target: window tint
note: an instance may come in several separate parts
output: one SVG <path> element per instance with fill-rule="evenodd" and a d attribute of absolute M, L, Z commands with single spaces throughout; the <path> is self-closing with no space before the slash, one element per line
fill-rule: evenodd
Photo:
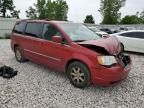
<path fill-rule="evenodd" d="M 134 38 L 137 38 L 144 39 L 144 32 L 128 32 L 130 33 L 126 33 L 120 34 L 123 36 Z"/>
<path fill-rule="evenodd" d="M 13 32 L 21 34 L 24 32 L 26 24 L 26 22 L 19 22 L 21 23 L 17 23 L 13 31 Z"/>
<path fill-rule="evenodd" d="M 119 34 L 122 36 L 128 37 L 132 37 L 133 33 L 134 32 L 128 32 L 130 33 L 125 33 Z"/>
<path fill-rule="evenodd" d="M 43 23 L 27 23 L 27 26 L 25 32 L 26 35 L 31 35 L 29 36 L 41 38 L 41 34 L 43 29 Z"/>
<path fill-rule="evenodd" d="M 133 37 L 137 38 L 144 39 L 144 32 L 135 32 L 135 36 Z"/>
<path fill-rule="evenodd" d="M 52 37 L 55 36 L 62 36 L 60 32 L 53 26 L 49 24 L 45 24 L 44 27 L 43 31 L 43 35 L 44 39 L 48 40 L 52 40 Z"/>

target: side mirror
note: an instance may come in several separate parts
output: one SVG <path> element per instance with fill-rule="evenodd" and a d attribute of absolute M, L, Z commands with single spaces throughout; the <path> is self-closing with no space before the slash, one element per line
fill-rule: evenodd
<path fill-rule="evenodd" d="M 52 39 L 52 41 L 58 43 L 62 43 L 63 41 L 62 37 L 58 36 L 53 36 Z"/>

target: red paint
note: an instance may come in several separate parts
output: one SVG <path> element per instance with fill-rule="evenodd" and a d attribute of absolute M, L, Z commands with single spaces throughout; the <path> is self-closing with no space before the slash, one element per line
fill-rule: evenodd
<path fill-rule="evenodd" d="M 114 54 L 118 54 L 120 49 L 119 48 L 119 43 L 117 39 L 115 38 L 117 37 L 109 37 L 102 39 L 92 40 L 88 41 L 80 42 L 80 44 L 93 45 L 99 46 L 105 48 L 109 53 Z"/>
<path fill-rule="evenodd" d="M 53 36 L 52 41 L 58 43 L 62 43 L 62 38 L 59 36 Z"/>
<path fill-rule="evenodd" d="M 64 37 L 66 39 L 68 43 L 67 45 L 63 44 L 57 43 L 54 41 L 61 41 L 59 37 L 52 38 L 55 40 L 53 41 L 55 42 L 42 39 L 38 38 L 31 37 L 23 35 L 20 35 L 16 33 L 12 33 L 11 36 L 11 44 L 13 51 L 15 45 L 18 45 L 22 50 L 24 57 L 36 63 L 44 65 L 56 70 L 59 71 L 65 72 L 66 70 L 67 64 L 72 60 L 77 60 L 82 62 L 87 65 L 91 75 L 91 83 L 93 84 L 104 85 L 109 85 L 113 83 L 114 82 L 120 81 L 126 78 L 131 68 L 131 62 L 129 63 L 127 67 L 122 66 L 119 59 L 118 63 L 114 66 L 109 67 L 105 67 L 98 64 L 97 57 L 100 54 L 87 48 L 81 46 L 71 40 L 64 30 L 61 29 L 56 23 L 57 22 L 49 21 L 32 21 L 35 22 L 40 22 L 49 23 L 53 25 L 60 30 Z M 119 51 L 119 43 L 117 39 L 110 37 L 107 38 L 82 42 L 79 43 L 82 44 L 94 45 L 98 46 L 103 47 L 111 54 L 117 54 Z"/>

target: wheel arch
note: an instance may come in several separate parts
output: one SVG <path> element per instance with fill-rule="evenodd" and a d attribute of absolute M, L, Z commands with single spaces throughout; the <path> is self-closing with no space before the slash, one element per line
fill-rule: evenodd
<path fill-rule="evenodd" d="M 71 59 L 66 63 L 65 68 L 65 72 L 67 72 L 67 69 L 69 65 L 73 62 L 77 62 L 75 61 L 83 63 L 88 69 L 91 75 L 90 69 L 91 65 L 92 64 L 88 63 L 89 61 L 86 62 L 86 61 L 80 59 L 74 58 L 72 59 Z"/>
<path fill-rule="evenodd" d="M 18 44 L 14 44 L 14 51 L 15 49 L 15 48 L 19 46 Z"/>
<path fill-rule="evenodd" d="M 67 62 L 65 68 L 66 66 L 65 71 L 66 73 L 68 66 L 73 62 L 77 62 L 75 61 L 80 62 L 86 65 L 87 67 L 87 64 L 82 61 L 78 59 L 72 59 Z"/>

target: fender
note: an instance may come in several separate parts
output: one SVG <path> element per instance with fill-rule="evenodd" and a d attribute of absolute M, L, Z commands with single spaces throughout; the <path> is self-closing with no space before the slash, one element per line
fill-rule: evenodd
<path fill-rule="evenodd" d="M 74 60 L 80 61 L 84 63 L 86 66 L 87 64 L 87 66 L 90 70 L 93 66 L 94 68 L 94 65 L 92 61 L 93 60 L 90 60 L 87 56 L 80 54 L 75 54 L 77 53 L 73 54 L 71 58 L 66 61 L 65 68 L 66 68 L 69 63 L 70 62 Z"/>

